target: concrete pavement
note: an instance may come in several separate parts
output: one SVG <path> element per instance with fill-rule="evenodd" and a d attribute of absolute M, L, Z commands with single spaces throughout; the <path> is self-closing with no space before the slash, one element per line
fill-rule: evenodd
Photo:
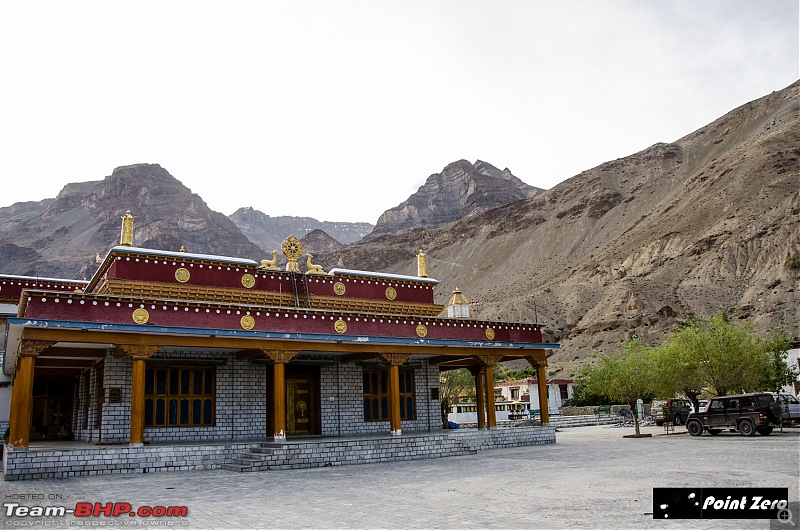
<path fill-rule="evenodd" d="M 53 479 L 0 483 L 0 497 L 5 505 L 0 516 L 1 528 L 164 526 L 191 528 L 684 528 L 770 528 L 769 521 L 664 521 L 651 518 L 653 487 L 789 487 L 790 499 L 800 500 L 800 429 L 790 429 L 765 437 L 746 438 L 733 433 L 692 438 L 679 426 L 679 434 L 665 435 L 661 427 L 644 427 L 653 438 L 622 439 L 634 429 L 594 426 L 560 430 L 555 445 L 481 451 L 476 455 L 441 459 L 242 474 L 220 470 Z M 32 517 L 7 514 L 9 502 L 28 508 L 33 506 L 73 508 L 78 503 L 129 503 L 134 509 L 141 506 L 187 506 L 188 516 L 158 519 L 137 517 Z"/>

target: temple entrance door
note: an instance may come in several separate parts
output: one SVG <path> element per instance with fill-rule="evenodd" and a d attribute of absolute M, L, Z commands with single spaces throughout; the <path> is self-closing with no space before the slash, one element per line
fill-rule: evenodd
<path fill-rule="evenodd" d="M 319 385 L 319 367 L 299 367 L 287 366 L 286 377 L 286 436 L 321 435 L 320 422 Z"/>
<path fill-rule="evenodd" d="M 320 393 L 320 371 L 318 366 L 299 366 L 288 364 L 285 370 L 286 400 L 286 436 L 295 436 L 317 435 L 321 434 Z M 267 379 L 267 436 L 271 436 L 274 431 L 274 423 L 272 415 L 273 405 L 272 366 L 268 366 Z"/>

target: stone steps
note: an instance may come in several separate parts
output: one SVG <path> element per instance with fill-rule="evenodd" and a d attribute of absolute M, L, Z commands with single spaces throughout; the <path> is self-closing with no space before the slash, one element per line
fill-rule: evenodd
<path fill-rule="evenodd" d="M 365 447 L 364 442 L 354 441 L 290 444 L 265 443 L 249 449 L 221 465 L 222 469 L 237 472 L 249 472 L 316 467 L 414 459 L 420 458 L 419 440 L 414 438 L 403 439 L 399 437 L 391 449 L 380 449 L 380 444 Z M 465 439 L 444 435 L 431 437 L 425 441 L 430 451 L 430 458 L 478 454 L 478 448 Z"/>

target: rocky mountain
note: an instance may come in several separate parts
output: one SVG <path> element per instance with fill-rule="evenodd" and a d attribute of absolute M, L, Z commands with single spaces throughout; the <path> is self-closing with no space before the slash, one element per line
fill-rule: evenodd
<path fill-rule="evenodd" d="M 479 317 L 540 322 L 562 347 L 551 358 L 550 374 L 566 377 L 573 375 L 577 364 L 596 352 L 608 352 L 635 335 L 653 344 L 663 341 L 667 333 L 694 315 L 707 315 L 723 309 L 754 321 L 762 329 L 778 326 L 800 336 L 798 301 L 800 271 L 792 258 L 800 257 L 800 82 L 740 107 L 712 123 L 672 143 L 657 144 L 641 152 L 590 169 L 529 200 L 520 201 L 475 215 L 441 228 L 374 237 L 315 260 L 327 268 L 335 266 L 409 274 L 416 274 L 415 252 L 421 247 L 427 252 L 429 275 L 440 280 L 436 298 L 443 302 L 457 286 L 474 302 Z"/>
<path fill-rule="evenodd" d="M 251 207 L 243 207 L 232 213 L 229 217 L 247 238 L 262 249 L 266 254 L 271 254 L 272 250 L 279 250 L 282 241 L 289 235 L 293 234 L 300 238 L 317 229 L 323 230 L 327 234 L 342 245 L 346 245 L 361 239 L 372 231 L 373 227 L 370 223 L 356 223 L 319 221 L 313 218 L 307 217 L 279 216 L 273 217 Z"/>
<path fill-rule="evenodd" d="M 129 209 L 135 217 L 134 246 L 177 251 L 182 245 L 189 252 L 249 257 L 256 260 L 265 256 L 263 251 L 248 240 L 226 216 L 209 209 L 204 201 L 157 164 L 138 164 L 117 168 L 103 180 L 66 185 L 55 199 L 21 203 L 0 209 L 0 262 L 4 273 L 40 276 L 74 278 L 89 277 L 94 271 L 96 253 L 104 256 L 108 249 L 119 243 L 121 217 Z"/>
<path fill-rule="evenodd" d="M 397 234 L 419 227 L 429 229 L 443 226 L 463 218 L 477 215 L 491 209 L 517 201 L 534 197 L 545 190 L 530 186 L 513 175 L 507 168 L 501 171 L 490 164 L 478 160 L 473 164 L 465 160 L 460 160 L 447 165 L 441 172 L 430 175 L 424 185 L 404 202 L 382 214 L 369 238 L 387 234 Z"/>
<path fill-rule="evenodd" d="M 345 246 L 320 229 L 315 229 L 305 235 L 304 237 L 300 238 L 305 253 L 310 253 L 314 255 L 321 253 L 327 253 L 336 252 Z"/>

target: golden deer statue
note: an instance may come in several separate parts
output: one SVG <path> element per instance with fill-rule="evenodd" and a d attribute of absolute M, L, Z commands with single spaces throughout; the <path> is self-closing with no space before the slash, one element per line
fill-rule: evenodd
<path fill-rule="evenodd" d="M 313 256 L 309 253 L 307 256 L 307 266 L 308 270 L 307 274 L 326 274 L 324 270 L 323 270 L 321 266 L 312 264 L 312 260 Z"/>
<path fill-rule="evenodd" d="M 273 260 L 261 260 L 260 269 L 269 270 L 281 270 L 277 266 L 277 251 L 273 250 Z"/>

